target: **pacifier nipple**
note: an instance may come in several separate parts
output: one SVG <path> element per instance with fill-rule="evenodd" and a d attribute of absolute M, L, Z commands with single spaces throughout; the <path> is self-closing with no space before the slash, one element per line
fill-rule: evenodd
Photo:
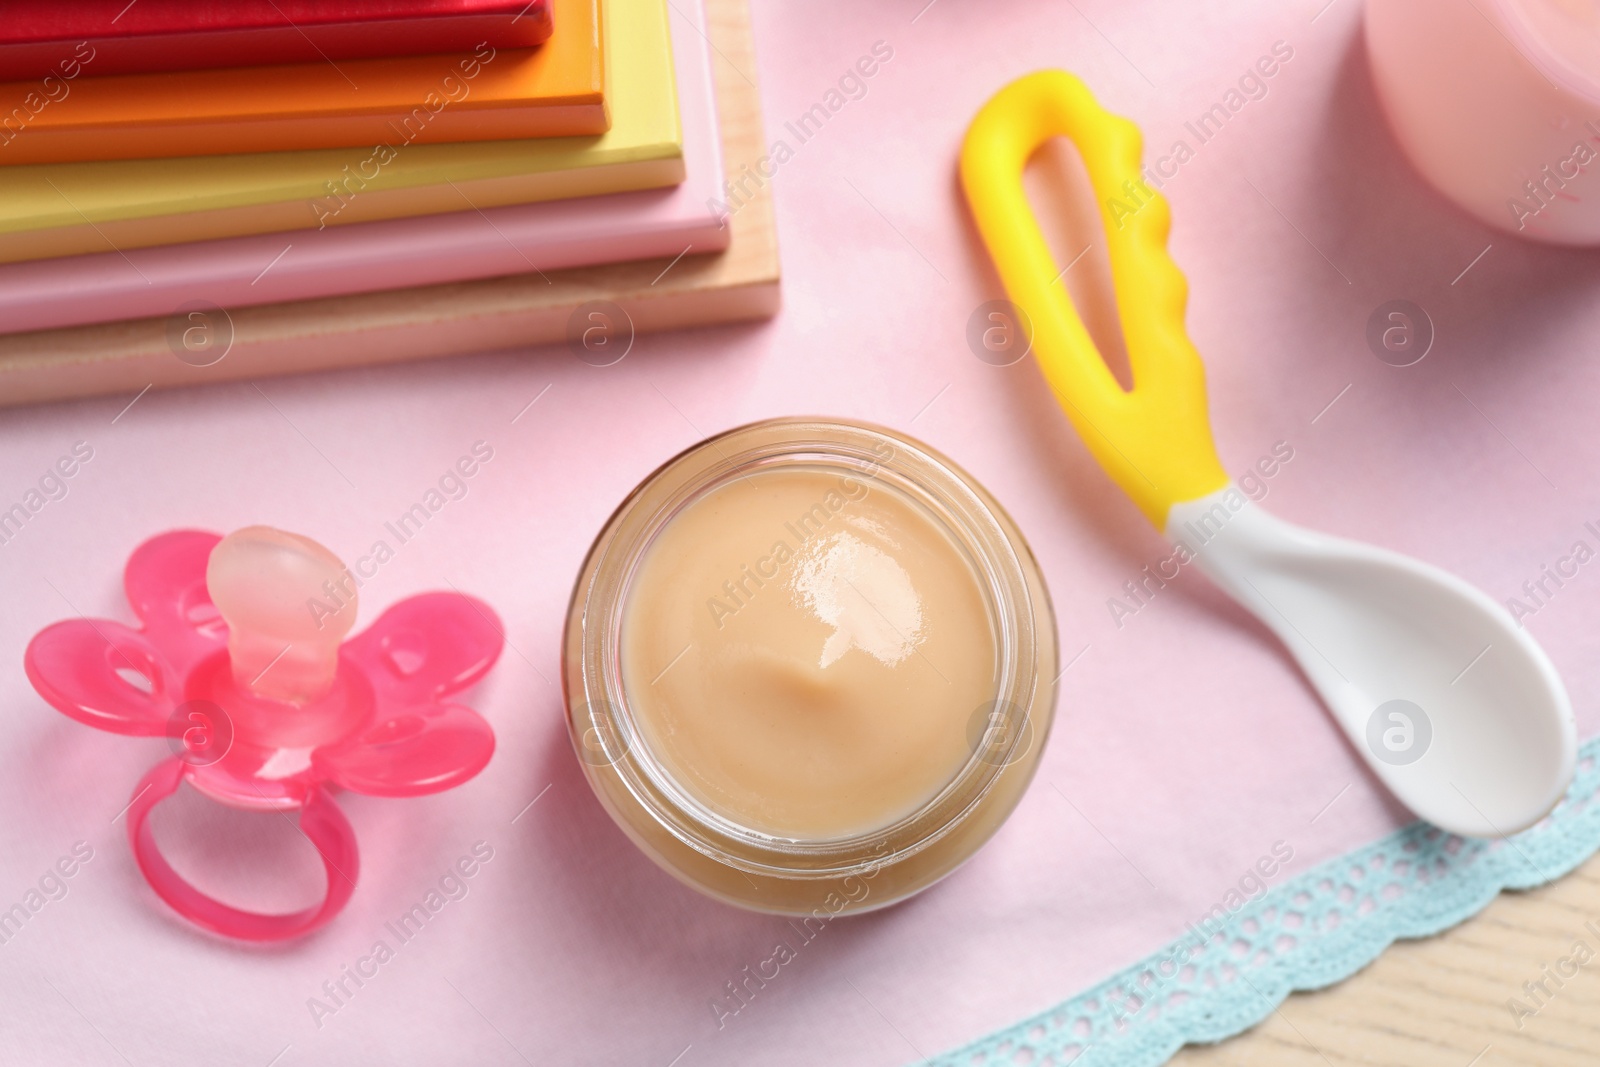
<path fill-rule="evenodd" d="M 311 539 L 265 526 L 250 526 L 227 535 L 211 551 L 205 575 L 210 596 L 230 629 L 228 646 L 234 683 L 257 695 L 286 702 L 305 703 L 326 694 L 337 673 L 339 646 L 356 621 L 357 595 L 354 580 L 338 557 Z"/>

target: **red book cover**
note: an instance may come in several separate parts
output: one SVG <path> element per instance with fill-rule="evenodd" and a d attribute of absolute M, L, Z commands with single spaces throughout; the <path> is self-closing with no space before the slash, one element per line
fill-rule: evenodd
<path fill-rule="evenodd" d="M 552 26 L 549 0 L 165 0 L 0 0 L 0 81 L 303 63 L 331 60 L 471 51 L 482 43 L 509 49 L 533 47 L 548 39 Z"/>

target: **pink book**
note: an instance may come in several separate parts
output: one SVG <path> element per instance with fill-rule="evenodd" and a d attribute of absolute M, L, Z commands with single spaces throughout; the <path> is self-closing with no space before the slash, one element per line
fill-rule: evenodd
<path fill-rule="evenodd" d="M 265 235 L 0 265 L 0 332 L 15 332 L 165 315 L 187 302 L 202 301 L 229 308 L 514 274 L 726 248 L 729 232 L 713 205 L 723 197 L 723 165 L 702 2 L 673 4 L 672 33 L 686 172 L 685 181 L 677 187 L 335 227 L 324 230 Z"/>

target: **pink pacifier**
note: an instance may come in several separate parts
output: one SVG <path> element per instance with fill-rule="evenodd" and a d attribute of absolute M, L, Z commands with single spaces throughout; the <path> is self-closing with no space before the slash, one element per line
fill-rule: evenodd
<path fill-rule="evenodd" d="M 358 605 L 355 579 L 334 554 L 312 540 L 260 525 L 224 536 L 202 531 L 171 531 L 137 547 L 124 569 L 124 591 L 143 629 L 83 618 L 55 623 L 35 635 L 24 656 L 28 677 L 47 702 L 74 719 L 114 733 L 168 737 L 176 756 L 155 766 L 137 786 L 126 815 L 129 839 L 140 869 L 155 892 L 183 917 L 222 935 L 258 942 L 312 932 L 335 916 L 354 890 L 359 864 L 354 832 L 330 794 L 330 786 L 378 796 L 414 796 L 443 791 L 474 777 L 493 755 L 494 733 L 477 711 L 442 699 L 480 680 L 498 658 L 503 642 L 499 620 L 483 601 L 455 593 L 429 593 L 400 601 L 348 642 Z M 299 813 L 299 828 L 317 849 L 326 868 L 327 890 L 321 903 L 287 915 L 243 911 L 208 896 L 180 876 L 161 854 L 147 821 L 151 809 L 186 780 L 204 795 L 232 808 Z"/>

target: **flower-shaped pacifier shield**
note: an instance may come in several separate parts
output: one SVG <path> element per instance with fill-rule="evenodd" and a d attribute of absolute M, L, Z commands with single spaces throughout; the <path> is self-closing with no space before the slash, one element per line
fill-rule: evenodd
<path fill-rule="evenodd" d="M 330 786 L 380 796 L 413 796 L 442 791 L 468 780 L 486 765 L 494 749 L 494 732 L 475 710 L 443 699 L 477 682 L 497 660 L 503 644 L 500 622 L 486 603 L 458 593 L 428 593 L 398 602 L 359 635 L 343 641 L 355 618 L 354 581 L 338 559 L 315 542 L 266 527 L 251 527 L 225 537 L 202 531 L 172 531 L 147 540 L 129 557 L 124 576 L 125 593 L 142 627 L 87 617 L 55 623 L 34 636 L 24 657 L 28 677 L 47 702 L 74 719 L 114 733 L 168 737 L 175 755 L 154 767 L 136 787 L 127 814 L 130 841 L 141 870 L 159 896 L 186 918 L 217 933 L 248 940 L 276 940 L 309 932 L 334 917 L 354 889 L 359 860 L 353 831 L 329 793 Z M 328 872 L 323 902 L 299 912 L 273 915 L 243 911 L 207 896 L 182 878 L 161 855 L 147 821 L 150 810 L 183 782 L 230 807 L 300 813 L 300 828 L 316 847 Z"/>

